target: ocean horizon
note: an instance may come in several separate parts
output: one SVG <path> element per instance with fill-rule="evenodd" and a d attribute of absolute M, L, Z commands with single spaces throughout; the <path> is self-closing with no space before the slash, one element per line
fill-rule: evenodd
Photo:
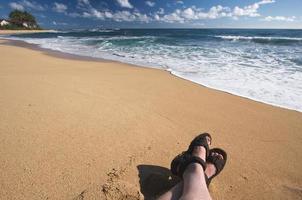
<path fill-rule="evenodd" d="M 45 33 L 22 34 L 3 36 L 5 38 L 19 40 L 38 45 L 43 48 L 49 49 L 71 54 L 117 61 L 145 67 L 149 67 L 166 70 L 174 75 L 205 86 L 265 103 L 302 112 L 302 30 L 294 29 L 177 29 L 97 29 L 63 30 Z"/>

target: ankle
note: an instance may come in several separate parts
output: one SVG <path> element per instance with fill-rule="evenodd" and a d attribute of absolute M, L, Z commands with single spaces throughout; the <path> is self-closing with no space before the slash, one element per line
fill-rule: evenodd
<path fill-rule="evenodd" d="M 192 163 L 188 165 L 185 171 L 185 173 L 201 173 L 203 174 L 204 172 L 203 167 L 198 163 Z"/>
<path fill-rule="evenodd" d="M 200 157 L 201 159 L 206 160 L 205 157 L 206 159 L 206 149 L 202 146 L 197 146 L 195 147 L 194 148 L 192 154 L 194 156 Z"/>

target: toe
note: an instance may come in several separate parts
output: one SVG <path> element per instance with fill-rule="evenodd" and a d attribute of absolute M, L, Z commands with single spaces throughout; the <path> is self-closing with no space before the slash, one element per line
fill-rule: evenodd
<path fill-rule="evenodd" d="M 209 146 L 210 146 L 212 142 L 210 137 L 206 136 L 206 139 Z"/>

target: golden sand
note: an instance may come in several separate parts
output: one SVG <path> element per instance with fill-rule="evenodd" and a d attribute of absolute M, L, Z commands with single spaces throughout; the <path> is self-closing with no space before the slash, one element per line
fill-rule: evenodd
<path fill-rule="evenodd" d="M 210 189 L 213 199 L 233 200 L 238 199 L 302 199 L 302 113 L 268 105 L 204 87 L 171 75 L 166 71 L 137 67 L 110 61 L 104 62 L 73 60 L 49 56 L 45 52 L 7 45 L 2 42 L 0 47 L 0 199 L 139 199 L 144 197 L 153 197 L 172 185 L 175 181 L 169 179 L 169 164 L 175 155 L 186 149 L 191 139 L 200 132 L 211 132 L 213 139 L 213 146 L 225 149 L 228 154 L 228 162 L 223 172 L 213 180 Z"/>
<path fill-rule="evenodd" d="M 33 33 L 38 33 L 49 32 L 53 32 L 53 30 L 0 30 L 0 35 L 14 34 L 18 34 Z"/>

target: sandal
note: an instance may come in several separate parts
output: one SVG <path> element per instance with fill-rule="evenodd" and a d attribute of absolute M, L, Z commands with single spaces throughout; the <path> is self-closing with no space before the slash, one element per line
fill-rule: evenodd
<path fill-rule="evenodd" d="M 209 148 L 207 138 L 208 136 L 212 141 L 211 135 L 208 133 L 203 133 L 194 138 L 190 144 L 187 151 L 185 151 L 175 157 L 172 161 L 170 167 L 172 174 L 173 174 L 182 178 L 183 171 L 184 171 L 183 167 L 186 166 L 185 164 L 190 161 L 200 163 L 204 169 L 204 171 L 206 166 L 205 161 L 197 157 L 191 155 L 195 146 L 201 146 L 205 147 L 206 151 L 206 158 L 208 157 L 209 153 Z M 182 170 L 181 168 L 182 165 Z"/>
<path fill-rule="evenodd" d="M 211 163 L 216 167 L 216 171 L 214 175 L 209 178 L 208 178 L 206 174 L 205 175 L 207 185 L 208 187 L 211 182 L 211 180 L 219 174 L 223 169 L 226 163 L 227 159 L 227 153 L 223 150 L 219 148 L 214 148 L 210 150 L 209 155 L 206 162 Z M 220 159 L 222 158 L 218 155 L 214 155 L 214 153 L 217 153 L 219 154 L 224 158 Z"/>
<path fill-rule="evenodd" d="M 181 176 L 182 177 L 185 170 L 186 170 L 187 166 L 193 163 L 196 163 L 201 165 L 204 171 L 205 171 L 206 167 L 206 162 L 202 159 L 200 157 L 189 155 L 191 154 L 186 154 L 184 157 L 184 162 L 180 163 L 179 170 L 179 176 Z"/>
<path fill-rule="evenodd" d="M 210 139 L 210 143 L 211 145 L 212 138 L 210 134 L 208 133 L 203 133 L 194 138 L 190 144 L 188 150 L 186 151 L 190 154 L 192 154 L 192 153 L 194 149 L 194 147 L 198 146 L 202 146 L 205 147 L 206 151 L 206 159 L 209 155 L 209 148 L 207 138 L 208 136 Z"/>

